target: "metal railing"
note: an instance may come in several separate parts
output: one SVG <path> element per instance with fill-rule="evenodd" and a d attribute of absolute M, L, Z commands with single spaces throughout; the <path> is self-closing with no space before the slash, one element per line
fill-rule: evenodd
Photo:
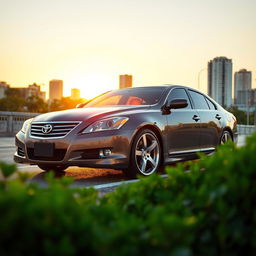
<path fill-rule="evenodd" d="M 38 113 L 32 113 L 18 112 L 14 112 L 0 111 L 0 135 L 3 136 L 11 136 L 17 133 L 22 127 L 24 121 L 30 118 L 32 118 L 38 115 Z"/>
<path fill-rule="evenodd" d="M 255 132 L 256 132 L 256 126 L 254 125 L 239 125 L 237 126 L 238 130 L 238 134 L 241 135 L 250 135 Z"/>

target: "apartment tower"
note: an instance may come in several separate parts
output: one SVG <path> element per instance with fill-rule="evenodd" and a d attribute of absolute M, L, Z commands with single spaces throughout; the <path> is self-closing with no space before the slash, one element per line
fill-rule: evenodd
<path fill-rule="evenodd" d="M 60 100 L 63 96 L 63 80 L 59 80 L 55 79 L 49 82 L 49 100 L 51 101 L 55 99 L 56 99 Z"/>
<path fill-rule="evenodd" d="M 127 74 L 123 75 L 120 75 L 119 78 L 119 87 L 120 89 L 125 88 L 133 87 L 132 86 L 132 75 L 128 75 Z"/>
<path fill-rule="evenodd" d="M 221 105 L 226 107 L 230 107 L 232 104 L 232 60 L 225 57 L 217 57 L 208 62 L 208 95 L 211 97 Z"/>
<path fill-rule="evenodd" d="M 245 69 L 241 69 L 240 71 L 236 72 L 235 71 L 234 80 L 234 100 L 235 105 L 242 105 L 244 106 L 248 104 L 250 95 L 251 94 L 252 84 L 252 72 Z"/>

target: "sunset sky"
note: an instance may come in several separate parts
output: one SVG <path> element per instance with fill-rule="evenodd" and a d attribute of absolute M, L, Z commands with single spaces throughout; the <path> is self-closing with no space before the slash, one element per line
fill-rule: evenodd
<path fill-rule="evenodd" d="M 233 73 L 244 67 L 253 72 L 253 87 L 256 87 L 256 0 L 250 0 L 125 0 L 16 0 L 0 1 L 0 29 L 1 33 L 0 50 L 0 81 L 5 81 L 13 86 L 26 86 L 34 82 L 44 84 L 46 91 L 50 79 L 64 79 L 65 95 L 69 95 L 71 88 L 80 88 L 82 97 L 89 98 L 107 90 L 118 88 L 118 74 L 133 74 L 134 86 L 140 86 L 166 84 L 181 84 L 197 88 L 198 71 L 207 67 L 207 62 L 211 59 L 218 56 L 225 56 L 233 59 Z M 207 69 L 201 72 L 201 90 L 206 93 L 207 79 Z"/>

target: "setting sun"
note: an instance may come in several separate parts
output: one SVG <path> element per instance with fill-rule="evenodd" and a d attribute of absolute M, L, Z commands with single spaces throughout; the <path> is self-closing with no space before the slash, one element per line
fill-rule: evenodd
<path fill-rule="evenodd" d="M 140 86 L 166 84 L 180 84 L 198 88 L 198 72 L 203 69 L 207 70 L 207 62 L 216 56 L 225 56 L 232 59 L 234 64 L 233 71 L 237 71 L 243 68 L 253 71 L 252 87 L 255 88 L 255 77 L 256 55 L 255 51 L 256 37 L 255 31 L 256 23 L 255 14 L 256 0 L 238 0 L 234 6 L 232 0 L 222 1 L 199 0 L 184 3 L 179 1 L 137 1 L 133 0 L 126 4 L 116 0 L 102 1 L 61 1 L 29 1 L 5 1 L 3 6 L 5 10 L 0 17 L 1 31 L 0 61 L 1 79 L 14 87 L 23 87 L 34 83 L 46 85 L 43 89 L 48 90 L 49 81 L 56 78 L 62 80 L 64 85 L 64 96 L 70 96 L 71 87 L 81 89 L 81 97 L 90 98 L 105 91 L 118 88 L 118 77 L 122 74 L 131 74 L 133 78 L 133 86 Z M 207 93 L 207 71 L 200 73 L 200 90 Z"/>
<path fill-rule="evenodd" d="M 89 73 L 81 74 L 76 74 L 65 79 L 65 89 L 64 93 L 69 96 L 71 88 L 78 88 L 80 91 L 81 97 L 86 99 L 90 99 L 100 94 L 109 90 L 116 89 L 117 89 L 117 77 L 114 77 L 109 74 L 97 72 L 93 72 Z"/>

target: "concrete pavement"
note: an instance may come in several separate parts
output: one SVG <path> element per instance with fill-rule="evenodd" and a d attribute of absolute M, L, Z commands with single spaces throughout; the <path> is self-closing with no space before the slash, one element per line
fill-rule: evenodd
<path fill-rule="evenodd" d="M 109 192 L 114 190 L 116 186 L 123 182 L 135 182 L 124 175 L 122 171 L 105 169 L 83 168 L 74 167 L 70 167 L 64 172 L 55 176 L 57 177 L 66 176 L 75 178 L 72 186 L 77 187 L 94 187 L 100 190 L 100 194 L 101 193 Z M 15 141 L 14 137 L 0 137 L 0 161 L 11 164 L 13 163 L 13 155 L 15 151 Z M 32 177 L 29 181 L 36 183 L 40 186 L 45 186 L 47 185 L 44 178 L 46 173 L 36 166 L 30 165 L 17 164 L 18 170 L 20 172 L 29 172 Z M 240 135 L 238 138 L 238 146 L 244 145 L 246 137 L 245 135 Z"/>

